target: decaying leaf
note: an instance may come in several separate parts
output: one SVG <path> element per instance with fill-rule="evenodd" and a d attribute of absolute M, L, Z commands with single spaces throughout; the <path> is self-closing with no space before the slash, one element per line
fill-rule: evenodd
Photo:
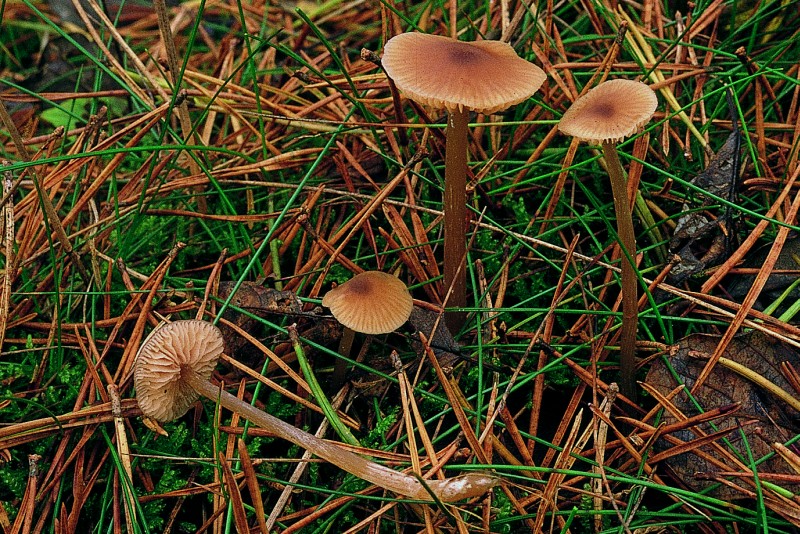
<path fill-rule="evenodd" d="M 784 291 L 797 280 L 798 276 L 797 272 L 800 268 L 800 238 L 795 234 L 787 239 L 778 256 L 773 272 L 771 272 L 755 306 L 756 309 L 762 309 L 772 302 L 778 299 Z M 755 275 L 742 274 L 734 277 L 727 290 L 732 299 L 741 303 L 755 281 Z M 771 243 L 751 253 L 744 263 L 744 267 L 758 268 L 763 264 L 771 249 Z M 788 298 L 784 301 L 786 305 L 792 305 L 800 296 L 800 288 L 794 288 Z M 777 310 L 776 315 L 782 314 L 785 306 Z M 782 271 L 795 271 L 793 272 L 780 272 Z"/>
<path fill-rule="evenodd" d="M 699 194 L 697 201 L 684 203 L 677 225 L 670 243 L 670 249 L 675 255 L 677 261 L 670 274 L 670 282 L 680 283 L 709 266 L 717 263 L 725 258 L 733 233 L 730 228 L 732 216 L 730 208 L 724 207 L 719 214 L 712 214 L 704 208 L 719 202 L 710 196 Z M 704 170 L 690 182 L 710 195 L 734 202 L 740 164 L 740 133 L 735 129 L 729 136 L 726 142 Z"/>
<path fill-rule="evenodd" d="M 423 347 L 416 333 L 422 333 L 428 340 L 430 346 L 443 368 L 450 369 L 461 359 L 459 346 L 442 320 L 436 320 L 440 318 L 440 313 L 418 306 L 414 306 L 408 323 L 415 332 L 410 335 L 415 350 L 425 362 Z M 363 396 L 378 396 L 383 394 L 390 385 L 385 379 L 373 374 L 356 371 L 351 378 L 351 382 L 356 391 Z M 370 366 L 380 371 L 390 374 L 394 371 L 394 364 L 389 357 L 373 357 L 370 361 Z"/>
<path fill-rule="evenodd" d="M 409 318 L 409 322 L 415 330 L 422 333 L 428 340 L 430 346 L 443 368 L 451 367 L 460 360 L 460 347 L 438 313 L 415 305 Z M 421 353 L 422 346 L 416 347 L 417 353 Z"/>
<path fill-rule="evenodd" d="M 788 463 L 776 455 L 760 461 L 772 452 L 771 443 L 787 441 L 800 431 L 800 413 L 779 397 L 777 388 L 771 391 L 763 385 L 768 382 L 792 396 L 797 395 L 781 371 L 781 363 L 786 362 L 795 367 L 800 366 L 800 356 L 795 349 L 756 331 L 735 337 L 709 377 L 695 393 L 693 402 L 688 394 L 719 341 L 719 336 L 698 334 L 687 337 L 674 346 L 667 360 L 654 363 L 647 376 L 646 383 L 665 396 L 682 383 L 687 386 L 672 399 L 672 405 L 665 408 L 663 420 L 667 425 L 702 412 L 738 403 L 741 408 L 716 420 L 666 435 L 659 445 L 664 450 L 679 447 L 719 431 L 725 436 L 687 452 L 668 457 L 665 461 L 677 478 L 696 491 L 717 484 L 715 472 L 752 472 L 752 465 L 748 459 L 748 448 L 758 463 L 758 474 L 774 474 L 797 475 Z M 752 475 L 747 477 L 727 477 L 734 485 L 719 485 L 711 494 L 724 499 L 743 498 L 754 488 Z M 749 379 L 732 370 L 736 363 L 756 374 Z M 800 491 L 800 485 L 777 482 L 796 494 Z M 736 490 L 737 485 L 745 491 Z"/>
<path fill-rule="evenodd" d="M 223 315 L 225 319 L 235 324 L 245 331 L 258 337 L 258 321 L 237 310 L 244 310 L 255 316 L 269 319 L 275 322 L 276 316 L 295 315 L 301 313 L 301 305 L 299 299 L 294 293 L 261 286 L 257 283 L 244 281 L 239 287 L 231 299 L 231 305 Z M 235 353 L 247 345 L 247 341 L 241 336 L 236 334 L 233 329 L 223 324 L 220 324 L 226 344 L 227 350 Z M 225 281 L 220 283 L 218 295 L 221 300 L 227 299 L 235 286 L 234 282 Z"/>

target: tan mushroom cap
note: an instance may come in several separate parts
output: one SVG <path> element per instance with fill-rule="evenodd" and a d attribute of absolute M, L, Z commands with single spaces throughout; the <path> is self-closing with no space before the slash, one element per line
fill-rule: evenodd
<path fill-rule="evenodd" d="M 382 334 L 392 332 L 404 324 L 409 318 L 413 308 L 413 300 L 405 284 L 393 275 L 378 271 L 366 271 L 356 276 L 325 294 L 322 301 L 323 306 L 330 308 L 333 315 L 342 325 L 357 332 L 368 334 Z"/>
<path fill-rule="evenodd" d="M 173 420 L 183 415 L 197 399 L 199 395 L 182 379 L 181 369 L 185 366 L 191 368 L 205 380 L 209 379 L 224 348 L 223 336 L 218 328 L 210 323 L 199 320 L 179 320 L 159 327 L 145 341 L 140 348 L 134 364 L 134 384 L 136 389 L 138 402 L 143 413 L 153 419 L 164 422 Z"/>
<path fill-rule="evenodd" d="M 560 131 L 584 141 L 597 143 L 610 142 L 615 143 L 633 134 L 651 119 L 658 103 L 655 93 L 648 85 L 637 81 L 616 79 L 601 83 L 576 100 L 564 114 L 558 125 Z"/>
<path fill-rule="evenodd" d="M 492 40 L 471 42 L 459 41 L 448 37 L 411 32 L 395 36 L 385 44 L 382 59 L 382 65 L 399 90 L 418 103 L 448 110 L 467 109 L 487 114 L 503 110 L 528 98 L 539 88 L 546 78 L 544 71 L 537 66 L 519 57 L 509 44 Z"/>

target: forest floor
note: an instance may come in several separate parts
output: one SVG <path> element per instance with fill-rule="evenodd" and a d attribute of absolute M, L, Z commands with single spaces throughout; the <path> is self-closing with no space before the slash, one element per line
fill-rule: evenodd
<path fill-rule="evenodd" d="M 0 338 L 0 532 L 490 532 L 755 531 L 790 532 L 800 526 L 800 457 L 793 444 L 800 434 L 799 211 L 800 203 L 800 9 L 794 0 L 666 2 L 386 2 L 365 0 L 141 3 L 8 0 L 0 8 L 0 148 L 2 155 Z M 468 115 L 466 306 L 443 314 L 451 297 L 442 277 L 446 113 L 394 93 L 378 59 L 388 38 L 407 31 L 505 42 L 548 76 L 537 92 L 504 112 Z M 205 399 L 176 421 L 158 423 L 142 416 L 132 378 L 137 352 L 159 323 L 199 318 L 220 326 L 227 349 L 211 380 L 262 410 L 413 477 L 450 477 L 476 471 L 495 478 L 493 490 L 455 503 L 415 500 L 383 490 L 324 461 L 303 461 L 303 451 Z M 606 158 L 598 145 L 578 141 L 558 131 L 559 119 L 577 98 L 606 78 L 640 81 L 654 91 L 659 103 L 651 120 L 617 145 L 633 210 L 636 254 L 622 253 Z M 356 335 L 351 351 L 339 347 L 343 329 L 320 300 L 332 288 L 369 269 L 389 272 L 408 284 L 416 304 L 410 322 L 391 334 Z M 623 315 L 621 272 L 634 261 L 638 299 L 633 376 L 620 373 Z"/>

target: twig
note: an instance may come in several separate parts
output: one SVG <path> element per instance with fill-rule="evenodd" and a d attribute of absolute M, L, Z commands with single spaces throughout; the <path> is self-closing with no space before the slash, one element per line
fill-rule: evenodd
<path fill-rule="evenodd" d="M 5 338 L 7 323 L 9 316 L 11 290 L 16 268 L 14 258 L 15 231 L 14 222 L 14 204 L 13 200 L 2 207 L 3 215 L 3 233 L 5 245 L 5 272 L 2 278 L 2 286 L 0 289 L 0 351 L 1 353 Z M 11 173 L 6 170 L 3 174 L 3 194 L 10 196 L 12 187 Z"/>
<path fill-rule="evenodd" d="M 113 415 L 117 450 L 120 462 L 122 466 L 122 473 L 118 472 L 116 474 L 119 478 L 124 493 L 123 505 L 126 521 L 126 526 L 128 534 L 133 534 L 135 531 L 137 499 L 133 490 L 133 474 L 130 457 L 130 454 L 124 420 L 122 415 L 121 404 L 118 389 L 114 384 L 108 384 L 107 389 L 111 404 L 111 410 Z"/>
<path fill-rule="evenodd" d="M 69 255 L 83 280 L 87 284 L 91 282 L 91 277 L 77 254 L 70 243 L 61 221 L 53 205 L 48 192 L 42 187 L 35 169 L 31 170 L 31 176 L 47 219 L 59 242 L 65 251 Z M 9 132 L 20 157 L 23 161 L 30 162 L 31 156 L 24 144 L 21 136 L 6 108 L 5 104 L 0 99 L 0 119 Z M 8 165 L 7 161 L 4 165 Z"/>

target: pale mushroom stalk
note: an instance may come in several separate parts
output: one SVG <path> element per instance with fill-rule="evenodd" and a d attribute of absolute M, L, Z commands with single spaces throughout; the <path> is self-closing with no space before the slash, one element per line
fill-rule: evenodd
<path fill-rule="evenodd" d="M 620 380 L 624 394 L 631 396 L 635 390 L 633 386 L 635 378 L 635 355 L 636 335 L 638 324 L 638 285 L 636 269 L 634 264 L 636 256 L 636 242 L 627 188 L 627 180 L 616 149 L 616 143 L 604 142 L 601 144 L 611 184 L 617 224 L 617 229 L 621 251 L 621 275 L 622 321 L 620 336 Z"/>
<path fill-rule="evenodd" d="M 270 432 L 308 451 L 358 477 L 385 489 L 416 499 L 427 500 L 434 498 L 444 502 L 451 502 L 483 494 L 497 484 L 497 478 L 483 473 L 471 473 L 443 480 L 433 480 L 424 484 L 413 476 L 398 472 L 357 455 L 332 442 L 325 441 L 260 410 L 214 385 L 208 380 L 224 347 L 223 335 L 214 325 L 200 320 L 184 320 L 167 324 L 155 330 L 141 346 L 134 365 L 134 382 L 140 407 L 145 415 L 159 421 L 170 421 L 184 414 L 200 395 L 207 397 Z"/>
<path fill-rule="evenodd" d="M 347 327 L 343 327 L 342 334 L 338 347 L 338 354 L 345 357 L 350 357 L 355 339 L 355 332 L 351 329 Z M 336 359 L 330 381 L 334 390 L 339 388 L 345 383 L 348 364 L 342 359 Z"/>
<path fill-rule="evenodd" d="M 332 442 L 328 442 L 295 427 L 243 401 L 237 397 L 213 385 L 187 366 L 181 368 L 181 378 L 198 393 L 281 438 L 307 450 L 317 456 L 366 481 L 393 492 L 420 500 L 430 500 L 432 496 L 419 480 L 409 475 L 396 471 L 346 450 Z M 449 479 L 426 481 L 427 486 L 435 497 L 444 502 L 450 502 L 483 494 L 497 483 L 495 477 L 480 473 L 471 473 Z"/>
<path fill-rule="evenodd" d="M 466 306 L 466 275 L 465 260 L 467 251 L 465 226 L 467 213 L 467 200 L 466 189 L 469 111 L 463 108 L 449 111 L 446 131 L 445 174 L 443 205 L 444 249 L 443 275 L 445 292 L 450 291 L 447 308 L 462 308 Z M 445 315 L 445 321 L 449 329 L 454 333 L 458 331 L 464 323 L 466 316 L 465 312 L 453 312 Z"/>

